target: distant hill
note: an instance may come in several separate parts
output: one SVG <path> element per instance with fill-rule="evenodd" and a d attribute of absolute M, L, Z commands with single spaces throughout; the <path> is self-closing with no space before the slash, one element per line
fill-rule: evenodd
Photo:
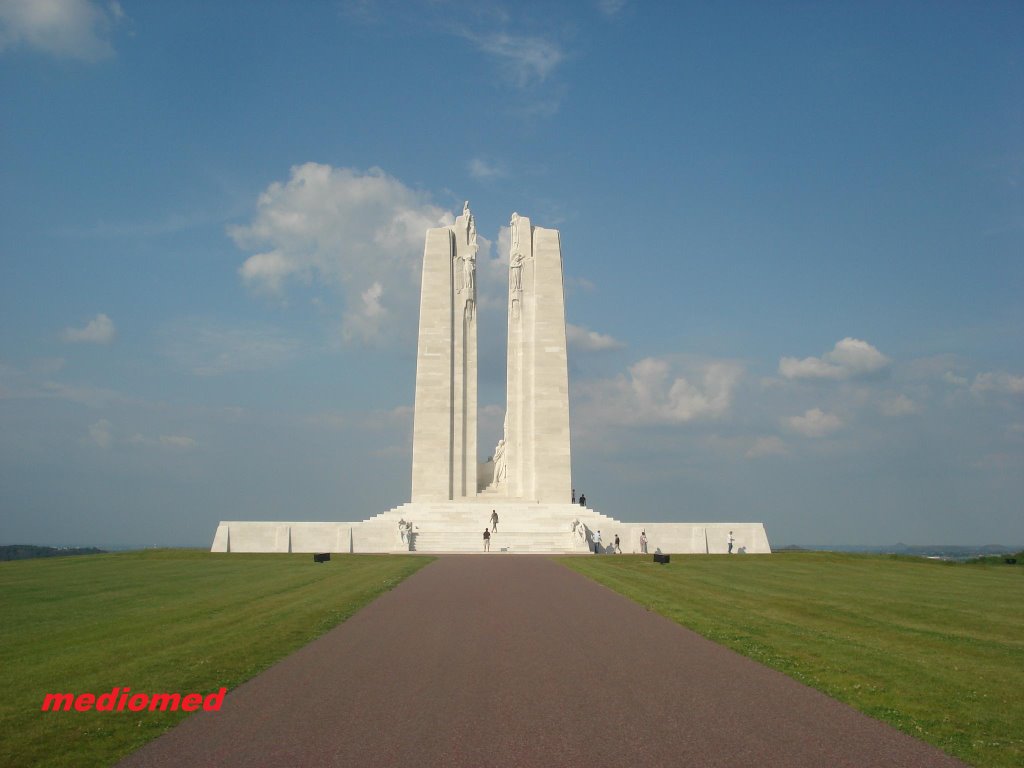
<path fill-rule="evenodd" d="M 963 560 L 976 557 L 1013 554 L 1021 550 L 1020 546 L 988 545 L 908 545 L 901 542 L 889 545 L 822 545 L 818 546 L 802 545 L 790 545 L 777 548 L 773 546 L 773 551 L 805 551 L 809 550 L 882 554 L 895 554 Z"/>
<path fill-rule="evenodd" d="M 61 557 L 65 556 L 97 554 L 105 553 L 105 551 L 94 547 L 78 548 L 69 547 L 65 548 L 31 545 L 0 545 L 0 561 L 4 561 L 51 557 Z"/>

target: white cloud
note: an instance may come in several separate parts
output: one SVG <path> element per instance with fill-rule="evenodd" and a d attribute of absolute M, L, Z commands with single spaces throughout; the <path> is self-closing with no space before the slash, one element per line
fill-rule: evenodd
<path fill-rule="evenodd" d="M 346 311 L 343 326 L 343 336 L 348 340 L 359 338 L 369 341 L 377 337 L 383 322 L 389 314 L 381 303 L 383 288 L 379 282 L 375 282 L 360 294 L 360 302 Z"/>
<path fill-rule="evenodd" d="M 565 276 L 564 280 L 566 289 L 571 291 L 577 289 L 587 293 L 590 293 L 596 290 L 597 285 L 585 277 Z"/>
<path fill-rule="evenodd" d="M 511 35 L 506 33 L 478 34 L 468 30 L 462 30 L 461 36 L 469 40 L 480 50 L 496 59 L 504 66 L 512 81 L 520 88 L 525 88 L 536 82 L 542 82 L 566 57 L 558 44 L 540 37 Z"/>
<path fill-rule="evenodd" d="M 159 435 L 159 441 L 161 445 L 181 450 L 187 450 L 196 447 L 196 441 L 191 437 L 179 435 Z"/>
<path fill-rule="evenodd" d="M 128 438 L 126 442 L 136 445 L 164 448 L 180 451 L 185 451 L 193 449 L 197 446 L 197 441 L 189 436 L 177 435 L 160 435 L 156 438 L 137 433 L 130 438 Z"/>
<path fill-rule="evenodd" d="M 922 407 L 904 394 L 899 395 L 882 400 L 878 407 L 884 415 L 891 416 L 900 416 L 912 414 L 920 411 Z"/>
<path fill-rule="evenodd" d="M 114 323 L 107 315 L 99 313 L 82 328 L 66 327 L 61 336 L 66 342 L 77 343 L 87 343 L 106 344 L 111 342 L 116 334 Z"/>
<path fill-rule="evenodd" d="M 831 413 L 825 413 L 817 407 L 806 411 L 803 415 L 787 417 L 782 420 L 784 426 L 806 437 L 821 437 L 840 428 L 843 424 L 839 417 Z"/>
<path fill-rule="evenodd" d="M 957 375 L 950 371 L 946 371 L 942 377 L 944 381 L 954 386 L 961 387 L 967 386 L 969 382 L 967 378 Z"/>
<path fill-rule="evenodd" d="M 732 361 L 714 361 L 677 372 L 670 358 L 652 358 L 642 359 L 628 369 L 628 373 L 615 379 L 598 382 L 581 388 L 585 404 L 586 418 L 593 422 L 632 424 L 686 423 L 693 420 L 721 418 L 728 413 L 735 388 L 743 373 L 743 367 Z"/>
<path fill-rule="evenodd" d="M 627 4 L 627 0 L 598 0 L 597 5 L 600 12 L 605 16 L 609 18 L 616 16 L 625 6 Z"/>
<path fill-rule="evenodd" d="M 88 430 L 90 439 L 98 446 L 102 448 L 108 448 L 111 444 L 113 439 L 111 428 L 111 423 L 105 419 L 101 419 L 90 426 Z"/>
<path fill-rule="evenodd" d="M 752 459 L 783 455 L 788 454 L 788 450 L 783 440 L 776 436 L 766 436 L 756 438 L 752 446 L 746 451 L 745 456 Z"/>
<path fill-rule="evenodd" d="M 344 296 L 346 321 L 356 326 L 343 332 L 347 338 L 363 337 L 382 329 L 379 321 L 390 308 L 416 306 L 425 230 L 453 223 L 452 214 L 431 203 L 428 194 L 410 188 L 376 168 L 366 172 L 314 163 L 292 166 L 288 181 L 272 183 L 260 196 L 255 217 L 249 225 L 230 228 L 229 233 L 240 248 L 255 251 L 238 270 L 244 282 L 258 292 L 282 295 L 288 283 L 322 281 L 339 290 Z"/>
<path fill-rule="evenodd" d="M 273 328 L 254 328 L 224 327 L 212 322 L 191 318 L 166 326 L 161 332 L 163 339 L 163 353 L 178 366 L 198 376 L 213 376 L 274 368 L 293 359 L 301 352 L 301 343 Z"/>
<path fill-rule="evenodd" d="M 113 55 L 114 51 L 109 39 L 112 25 L 123 20 L 125 15 L 119 3 L 111 2 L 106 9 L 88 0 L 0 0 L 0 51 L 22 45 L 56 56 L 92 61 Z"/>
<path fill-rule="evenodd" d="M 843 380 L 868 375 L 880 371 L 889 364 L 889 359 L 866 341 L 848 337 L 837 342 L 832 350 L 820 357 L 809 357 L 801 359 L 789 357 L 780 358 L 779 373 L 786 379 L 828 379 Z"/>
<path fill-rule="evenodd" d="M 986 392 L 991 392 L 1007 394 L 1024 394 L 1024 376 L 1018 376 L 1000 371 L 994 372 L 985 372 L 977 374 L 971 386 L 972 393 L 978 394 Z"/>
<path fill-rule="evenodd" d="M 352 421 L 350 416 L 342 412 L 334 410 L 326 410 L 305 417 L 305 423 L 318 427 L 329 429 L 343 429 L 349 427 Z"/>
<path fill-rule="evenodd" d="M 92 408 L 101 408 L 113 403 L 130 402 L 131 399 L 116 391 L 104 388 L 76 385 L 70 385 L 52 381 L 44 381 L 40 386 L 38 391 L 30 391 L 24 396 L 53 398 L 76 403 Z"/>
<path fill-rule="evenodd" d="M 469 164 L 468 169 L 471 176 L 478 179 L 485 179 L 501 177 L 505 175 L 504 171 L 497 165 L 488 162 L 481 158 L 473 158 Z"/>
<path fill-rule="evenodd" d="M 566 323 L 566 329 L 567 343 L 577 349 L 591 351 L 599 351 L 620 348 L 625 345 L 611 336 L 592 331 L 582 326 Z"/>

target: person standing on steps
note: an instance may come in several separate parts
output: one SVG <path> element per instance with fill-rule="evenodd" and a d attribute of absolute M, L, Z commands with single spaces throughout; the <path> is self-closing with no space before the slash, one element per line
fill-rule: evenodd
<path fill-rule="evenodd" d="M 582 508 L 586 506 L 586 498 L 585 496 L 582 492 L 579 498 L 579 504 Z"/>
<path fill-rule="evenodd" d="M 734 542 L 733 531 L 729 531 L 727 542 L 728 546 L 728 554 L 732 554 L 733 550 Z"/>
<path fill-rule="evenodd" d="M 498 514 L 497 514 L 496 510 L 492 510 L 492 514 L 490 520 L 492 528 L 491 527 L 492 532 L 496 532 L 497 527 L 499 520 Z"/>
<path fill-rule="evenodd" d="M 487 552 L 489 551 L 490 539 L 491 534 L 490 530 L 485 527 L 483 534 L 483 539 L 484 551 Z"/>
<path fill-rule="evenodd" d="M 576 502 L 576 493 L 574 487 L 572 490 L 571 500 L 574 505 Z"/>
<path fill-rule="evenodd" d="M 599 529 L 593 534 L 594 552 L 596 554 L 601 554 L 601 533 Z"/>

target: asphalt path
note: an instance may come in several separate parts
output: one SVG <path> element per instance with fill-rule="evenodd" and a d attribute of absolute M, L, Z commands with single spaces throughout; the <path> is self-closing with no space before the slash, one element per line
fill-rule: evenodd
<path fill-rule="evenodd" d="M 495 553 L 441 557 L 340 625 L 228 694 L 220 712 L 197 714 L 119 763 L 122 767 L 234 766 L 587 766 L 659 765 L 668 766 L 959 766 L 964 764 L 789 678 L 711 642 L 546 558 Z"/>

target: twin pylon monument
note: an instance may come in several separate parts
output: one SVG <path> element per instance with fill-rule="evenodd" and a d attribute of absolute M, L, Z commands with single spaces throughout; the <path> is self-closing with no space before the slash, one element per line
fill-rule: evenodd
<path fill-rule="evenodd" d="M 468 201 L 453 225 L 429 229 L 426 234 L 421 289 L 413 434 L 411 502 L 358 522 L 222 521 L 217 528 L 211 552 L 480 552 L 483 548 L 482 533 L 496 512 L 499 523 L 491 538 L 491 553 L 565 553 L 593 551 L 596 532 L 605 547 L 619 537 L 621 552 L 660 551 L 667 553 L 726 553 L 731 541 L 733 552 L 771 552 L 762 523 L 625 523 L 574 503 L 572 490 L 567 351 L 562 260 L 559 231 L 533 226 L 527 217 L 512 213 L 508 259 L 507 404 L 502 435 L 487 461 L 479 461 L 477 413 L 477 233 Z"/>
<path fill-rule="evenodd" d="M 426 236 L 421 294 L 414 417 L 411 502 L 424 503 L 477 499 L 482 491 L 489 497 L 543 503 L 571 502 L 571 468 L 567 360 L 562 263 L 558 230 L 532 227 L 529 219 L 514 212 L 510 224 L 507 360 L 507 404 L 503 433 L 488 464 L 479 464 L 477 456 L 477 324 L 475 265 L 477 249 L 475 221 L 467 203 L 453 226 L 431 229 Z"/>

